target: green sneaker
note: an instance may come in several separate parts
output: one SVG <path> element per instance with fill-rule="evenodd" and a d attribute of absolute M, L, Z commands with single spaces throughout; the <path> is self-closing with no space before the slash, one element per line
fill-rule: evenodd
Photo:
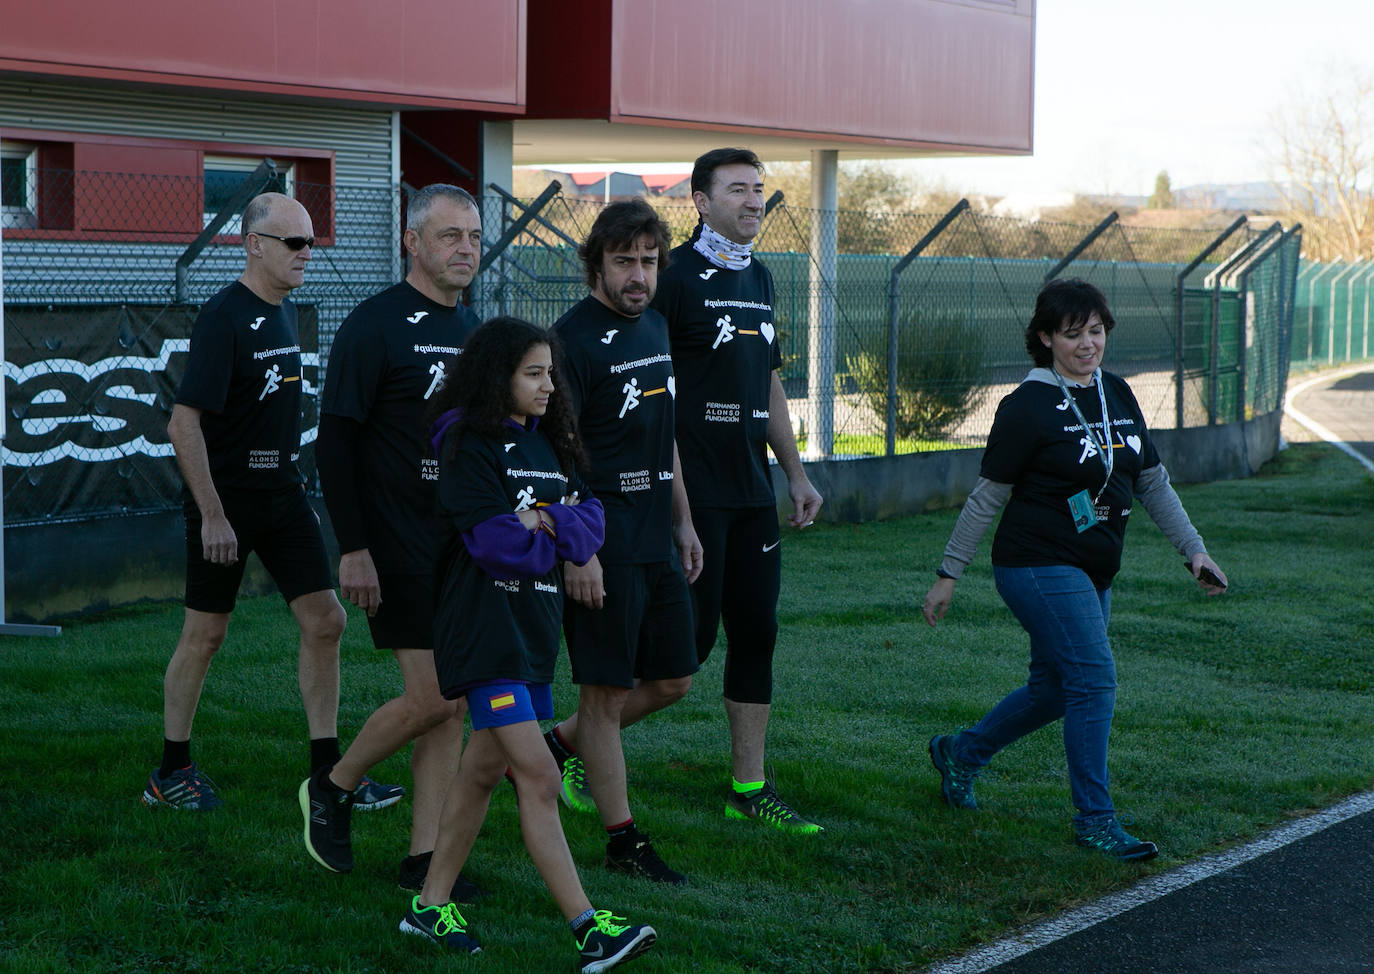
<path fill-rule="evenodd" d="M 585 974 L 594 974 L 607 970 L 642 954 L 653 946 L 657 935 L 653 927 L 644 924 L 632 925 L 625 922 L 624 918 L 614 916 L 608 911 L 600 910 L 595 912 L 594 919 L 577 943 L 580 954 L 581 971 Z"/>
<path fill-rule="evenodd" d="M 470 954 L 480 952 L 481 948 L 477 940 L 468 935 L 465 921 L 454 903 L 448 903 L 441 906 L 421 906 L 418 894 L 412 898 L 411 903 L 399 925 L 399 930 L 404 933 L 422 936 L 439 945 L 457 952 Z"/>
<path fill-rule="evenodd" d="M 1110 857 L 1124 861 L 1142 861 L 1154 858 L 1158 853 L 1158 847 L 1152 842 L 1141 840 L 1124 831 L 1116 816 L 1108 815 L 1088 827 L 1075 826 L 1075 843 L 1079 846 L 1097 850 Z"/>
<path fill-rule="evenodd" d="M 974 810 L 978 809 L 973 790 L 974 779 L 981 773 L 982 768 L 964 764 L 955 757 L 952 748 L 954 735 L 938 735 L 930 740 L 929 750 L 932 763 L 941 776 L 941 788 L 944 799 L 951 807 Z"/>
<path fill-rule="evenodd" d="M 595 814 L 597 810 L 594 798 L 586 783 L 585 767 L 580 757 L 575 754 L 567 758 L 563 765 L 562 786 L 559 793 L 565 805 L 576 812 L 587 814 Z"/>
<path fill-rule="evenodd" d="M 781 831 L 796 834 L 816 834 L 824 831 L 822 826 L 804 818 L 779 797 L 772 782 L 767 780 L 761 789 L 751 794 L 744 795 L 731 791 L 727 798 L 725 813 L 727 818 L 741 820 L 754 819 Z"/>

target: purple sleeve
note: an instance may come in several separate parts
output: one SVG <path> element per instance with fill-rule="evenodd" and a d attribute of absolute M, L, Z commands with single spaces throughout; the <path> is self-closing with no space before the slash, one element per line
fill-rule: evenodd
<path fill-rule="evenodd" d="M 505 581 L 543 576 L 553 569 L 557 556 L 554 539 L 545 531 L 529 531 L 514 513 L 494 516 L 477 524 L 470 530 L 462 534 L 463 541 L 470 555 L 480 568 L 494 578 Z"/>
<path fill-rule="evenodd" d="M 579 566 L 586 564 L 599 549 L 604 541 L 604 509 L 600 501 L 593 497 L 572 506 L 554 504 L 544 509 L 553 520 L 557 534 L 556 550 L 558 556 Z"/>

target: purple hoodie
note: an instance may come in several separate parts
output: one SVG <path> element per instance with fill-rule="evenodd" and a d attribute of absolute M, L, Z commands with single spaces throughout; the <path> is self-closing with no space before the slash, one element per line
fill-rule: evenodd
<path fill-rule="evenodd" d="M 599 549 L 604 540 L 604 509 L 598 499 L 587 498 L 572 506 L 559 503 L 542 508 L 552 519 L 556 534 L 552 535 L 543 530 L 530 531 L 514 512 L 493 517 L 477 525 L 462 535 L 464 545 L 479 567 L 499 581 L 541 577 L 552 570 L 560 558 L 584 566 Z M 443 440 L 451 428 L 462 416 L 461 410 L 455 409 L 443 413 L 431 427 L 431 438 L 436 456 L 440 457 Z M 531 417 L 529 427 L 523 427 L 510 418 L 505 421 L 512 429 L 532 433 L 537 427 L 539 417 Z"/>

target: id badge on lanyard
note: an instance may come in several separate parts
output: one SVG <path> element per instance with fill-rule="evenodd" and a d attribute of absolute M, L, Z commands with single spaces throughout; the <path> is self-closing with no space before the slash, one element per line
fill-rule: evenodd
<path fill-rule="evenodd" d="M 1097 451 L 1105 469 L 1105 481 L 1094 497 L 1085 488 L 1067 499 L 1072 520 L 1077 531 L 1081 534 L 1097 525 L 1096 505 L 1109 484 L 1114 466 L 1114 458 L 1111 442 L 1110 425 L 1104 387 L 1099 369 L 1094 371 L 1093 378 L 1099 397 L 1105 441 L 1100 440 L 1085 418 L 1063 379 L 1056 370 L 1052 370 L 1067 402 L 1084 431 L 1084 435 Z"/>

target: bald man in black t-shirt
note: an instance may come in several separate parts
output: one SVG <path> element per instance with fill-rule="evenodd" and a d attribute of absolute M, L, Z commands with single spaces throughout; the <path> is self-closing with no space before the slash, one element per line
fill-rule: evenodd
<path fill-rule="evenodd" d="M 273 192 L 252 199 L 240 219 L 247 264 L 241 276 L 205 303 L 193 327 L 186 369 L 167 430 L 185 483 L 183 506 L 186 519 L 187 573 L 184 626 L 164 680 L 164 743 L 162 764 L 151 772 L 142 797 L 146 805 L 208 811 L 223 804 L 210 778 L 191 760 L 189 734 L 212 659 L 224 641 L 249 551 L 256 551 L 292 611 L 300 630 L 298 677 L 310 735 L 311 770 L 329 766 L 338 755 L 339 644 L 346 616 L 332 589 L 332 580 L 317 517 L 308 503 L 296 461 L 300 444 L 301 357 L 295 308 L 287 296 L 302 284 L 314 241 L 310 215 L 297 201 Z"/>

